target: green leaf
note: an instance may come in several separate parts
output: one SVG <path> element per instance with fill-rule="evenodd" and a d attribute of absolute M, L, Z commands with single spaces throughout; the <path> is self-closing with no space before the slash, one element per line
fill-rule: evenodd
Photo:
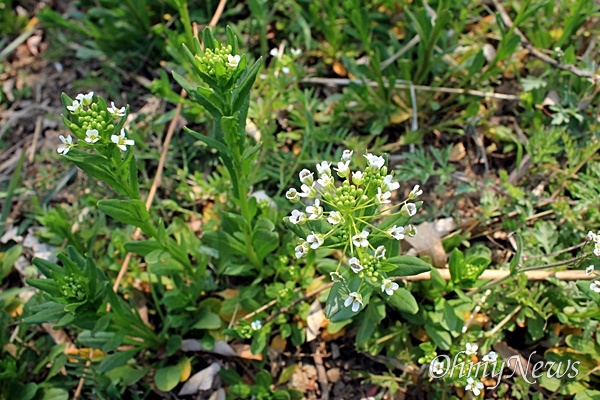
<path fill-rule="evenodd" d="M 269 220 L 265 218 L 260 218 L 255 225 L 253 235 L 253 244 L 256 253 L 260 261 L 264 260 L 266 256 L 275 250 L 279 247 L 279 236 L 277 232 L 275 232 L 275 225 Z"/>
<path fill-rule="evenodd" d="M 232 110 L 239 110 L 247 99 L 251 90 L 259 70 L 262 65 L 262 56 L 250 68 L 246 73 L 244 77 L 242 82 L 239 86 L 234 92 L 232 106 Z M 245 54 L 241 57 L 244 58 Z"/>
<path fill-rule="evenodd" d="M 128 197 L 129 193 L 127 189 L 122 186 L 115 177 L 116 169 L 105 157 L 88 153 L 74 148 L 65 156 L 68 159 L 87 174 L 94 178 L 102 181 L 123 196 Z"/>
<path fill-rule="evenodd" d="M 385 318 L 385 304 L 378 298 L 374 298 L 365 309 L 365 310 L 362 314 L 361 323 L 360 323 L 356 338 L 356 343 L 359 345 L 371 338 L 378 327 L 380 322 Z"/>
<path fill-rule="evenodd" d="M 387 300 L 392 306 L 400 311 L 405 312 L 411 314 L 416 314 L 418 311 L 418 305 L 414 297 L 408 289 L 402 288 L 398 288 L 391 297 Z"/>
<path fill-rule="evenodd" d="M 216 42 L 212 33 L 211 29 L 208 27 L 206 27 L 203 32 L 203 44 L 205 49 L 209 49 L 214 50 L 216 45 Z"/>
<path fill-rule="evenodd" d="M 573 400 L 596 400 L 600 398 L 600 391 L 596 390 L 589 390 L 589 389 L 577 393 L 574 398 Z"/>
<path fill-rule="evenodd" d="M 139 200 L 120 200 L 113 199 L 109 200 L 100 200 L 98 203 L 98 208 L 106 214 L 120 222 L 138 227 L 149 237 L 154 237 L 157 235 L 157 231 L 151 223 L 149 214 L 143 202 Z"/>
<path fill-rule="evenodd" d="M 437 325 L 427 322 L 425 325 L 425 330 L 434 343 L 442 350 L 449 350 L 452 343 L 452 338 L 449 332 L 445 331 L 441 326 Z"/>
<path fill-rule="evenodd" d="M 230 154 L 229 149 L 222 143 L 217 140 L 194 131 L 184 126 L 184 131 L 206 144 L 210 147 L 215 149 L 221 154 Z"/>
<path fill-rule="evenodd" d="M 38 386 L 36 383 L 30 382 L 18 388 L 16 392 L 11 395 L 13 395 L 15 399 L 24 400 L 33 400 L 38 390 Z"/>
<path fill-rule="evenodd" d="M 32 307 L 32 311 L 37 311 L 34 315 L 24 318 L 22 321 L 26 323 L 33 324 L 48 323 L 52 323 L 56 322 L 62 318 L 65 314 L 64 305 L 53 302 L 48 302 L 41 305 Z"/>
<path fill-rule="evenodd" d="M 462 252 L 457 249 L 454 249 L 448 261 L 451 280 L 453 283 L 457 283 L 461 281 L 462 276 L 461 271 L 464 264 L 464 256 Z"/>
<path fill-rule="evenodd" d="M 200 312 L 196 322 L 192 327 L 192 329 L 219 329 L 221 326 L 221 320 L 218 314 L 213 313 L 207 309 L 200 310 Z"/>
<path fill-rule="evenodd" d="M 221 257 L 229 253 L 233 253 L 243 255 L 245 255 L 246 251 L 245 245 L 232 236 L 220 230 L 212 230 L 204 233 L 202 238 L 205 243 L 210 247 L 218 251 Z"/>
<path fill-rule="evenodd" d="M 54 297 L 62 297 L 62 293 L 59 284 L 54 281 L 50 279 L 38 279 L 26 278 L 27 284 L 38 289 L 43 291 L 49 294 Z"/>
<path fill-rule="evenodd" d="M 178 365 L 157 369 L 154 379 L 155 384 L 158 389 L 164 392 L 169 392 L 176 387 L 179 382 L 180 378 L 180 369 Z"/>
<path fill-rule="evenodd" d="M 523 246 L 523 242 L 522 238 L 518 233 L 514 233 L 514 236 L 516 241 L 517 247 L 516 252 L 512 259 L 511 258 L 510 267 L 510 273 L 513 274 L 517 269 L 521 260 Z"/>
<path fill-rule="evenodd" d="M 104 358 L 98 367 L 98 372 L 105 373 L 115 368 L 120 367 L 124 365 L 141 350 L 136 348 L 134 349 L 118 352 L 110 355 Z"/>
<path fill-rule="evenodd" d="M 328 298 L 326 302 L 325 311 L 326 317 L 332 322 L 338 322 L 351 319 L 360 312 L 360 308 L 356 313 L 352 311 L 351 306 L 345 307 L 344 303 L 350 292 L 357 290 L 360 285 L 360 277 L 356 277 L 349 281 L 347 288 L 342 282 L 336 282 L 330 290 Z M 363 305 L 363 309 L 368 303 L 372 290 L 368 285 L 363 285 L 359 293 L 362 295 Z"/>
<path fill-rule="evenodd" d="M 41 400 L 68 400 L 69 398 L 69 394 L 66 390 L 59 388 L 50 388 L 48 389 L 44 389 L 44 395 Z"/>
<path fill-rule="evenodd" d="M 126 251 L 137 254 L 144 257 L 148 255 L 151 252 L 160 248 L 160 246 L 156 240 L 141 240 L 137 241 L 126 242 L 124 246 Z"/>
<path fill-rule="evenodd" d="M 431 265 L 428 263 L 416 257 L 408 255 L 397 256 L 386 259 L 385 263 L 393 264 L 397 267 L 388 274 L 391 276 L 408 276 L 417 275 L 421 273 L 427 272 L 431 270 Z"/>

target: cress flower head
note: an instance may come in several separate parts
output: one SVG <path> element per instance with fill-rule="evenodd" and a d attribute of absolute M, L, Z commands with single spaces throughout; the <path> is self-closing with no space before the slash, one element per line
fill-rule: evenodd
<path fill-rule="evenodd" d="M 75 138 L 79 139 L 76 145 L 85 148 L 106 148 L 111 142 L 110 138 L 114 135 L 118 135 L 124 124 L 124 118 L 128 113 L 127 106 L 117 107 L 114 102 L 110 102 L 111 106 L 108 106 L 106 101 L 101 97 L 94 94 L 94 92 L 76 94 L 75 99 L 73 99 L 63 92 L 61 99 L 65 108 L 66 112 L 63 116 L 63 121 L 73 136 L 71 140 Z M 62 151 L 61 154 L 67 154 Z"/>
<path fill-rule="evenodd" d="M 340 249 L 342 253 L 335 270 L 327 272 L 342 294 L 341 304 L 355 312 L 361 309 L 370 292 L 388 300 L 400 286 L 393 273 L 394 269 L 393 258 L 398 255 L 398 240 L 402 240 L 404 236 L 417 234 L 415 228 L 408 223 L 420 207 L 420 202 L 413 202 L 414 197 L 423 193 L 419 188 L 413 189 L 411 196 L 405 199 L 399 199 L 398 189 L 401 185 L 396 176 L 389 172 L 386 157 L 369 153 L 357 156 L 353 151 L 345 150 L 339 160 L 320 160 L 311 168 L 307 166 L 298 173 L 297 186 L 287 189 L 286 198 L 296 205 L 285 221 L 299 238 L 294 250 L 296 258 L 301 259 L 313 251 L 320 252 L 324 249 Z"/>

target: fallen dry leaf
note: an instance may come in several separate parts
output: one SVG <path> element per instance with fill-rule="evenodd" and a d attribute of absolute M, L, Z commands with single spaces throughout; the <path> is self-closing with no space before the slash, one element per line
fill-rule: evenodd
<path fill-rule="evenodd" d="M 324 313 L 322 309 L 321 304 L 318 300 L 314 300 L 309 309 L 309 313 L 307 318 L 306 337 L 306 341 L 309 342 L 315 339 L 318 335 L 323 319 L 325 319 Z"/>
<path fill-rule="evenodd" d="M 253 354 L 251 351 L 251 346 L 247 344 L 236 344 L 231 346 L 235 351 L 238 357 L 246 359 L 261 361 L 262 361 L 263 357 L 262 354 Z"/>
<path fill-rule="evenodd" d="M 278 334 L 272 339 L 270 347 L 273 350 L 278 353 L 282 353 L 285 349 L 287 345 L 287 340 L 283 338 L 282 337 L 282 336 Z"/>
<path fill-rule="evenodd" d="M 195 374 L 186 382 L 180 391 L 178 395 L 181 396 L 189 395 L 193 395 L 197 393 L 202 390 L 208 390 L 212 387 L 214 380 L 215 376 L 217 375 L 221 368 L 219 364 L 214 361 L 210 366 Z"/>
<path fill-rule="evenodd" d="M 197 351 L 208 352 L 218 354 L 224 356 L 230 357 L 234 357 L 238 355 L 234 349 L 227 343 L 223 341 L 215 341 L 214 349 L 208 350 L 203 347 L 199 340 L 193 339 L 184 339 L 181 344 L 181 351 Z"/>
<path fill-rule="evenodd" d="M 406 236 L 404 240 L 412 247 L 417 255 L 427 255 L 431 257 L 434 266 L 438 268 L 443 268 L 446 266 L 447 256 L 442 244 L 441 238 L 430 222 L 424 222 L 416 227 L 417 229 L 417 235 L 413 237 Z"/>

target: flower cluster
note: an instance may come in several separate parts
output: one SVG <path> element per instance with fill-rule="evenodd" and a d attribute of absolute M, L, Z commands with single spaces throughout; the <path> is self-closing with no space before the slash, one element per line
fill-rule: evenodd
<path fill-rule="evenodd" d="M 295 232 L 301 237 L 295 249 L 296 258 L 302 258 L 311 251 L 321 248 L 340 248 L 348 255 L 347 268 L 342 269 L 343 258 L 340 262 L 336 270 L 330 274 L 332 281 L 345 283 L 347 279 L 361 278 L 360 285 L 367 284 L 381 294 L 392 296 L 400 286 L 387 275 L 384 265 L 392 243 L 404 239 L 405 235 L 415 236 L 416 228 L 406 222 L 417 213 L 417 205 L 411 202 L 423 193 L 417 184 L 406 199 L 398 204 L 392 204 L 392 193 L 399 189 L 400 185 L 388 171 L 384 157 L 369 154 L 363 155 L 366 166 L 363 170 L 351 169 L 353 158 L 353 151 L 345 150 L 337 163 L 322 161 L 316 165 L 316 173 L 304 168 L 299 175 L 301 184 L 300 189 L 292 188 L 287 191 L 286 198 L 292 202 L 302 204 L 304 209 L 294 209 L 289 217 L 289 223 L 296 227 Z M 360 290 L 348 290 L 348 295 L 344 303 L 345 307 L 350 307 L 356 313 L 363 305 L 363 300 Z M 341 178 L 341 183 L 336 183 L 336 178 Z"/>
<path fill-rule="evenodd" d="M 109 108 L 102 98 L 94 102 L 94 92 L 90 92 L 86 94 L 78 94 L 74 100 L 63 94 L 63 100 L 68 111 L 69 111 L 70 121 L 65 119 L 67 126 L 76 137 L 83 140 L 89 146 L 113 143 L 122 151 L 126 151 L 128 146 L 132 146 L 136 143 L 132 139 L 127 139 L 125 129 L 121 127 L 119 134 L 115 134 L 115 120 L 119 119 L 127 115 L 126 107 L 116 107 L 113 101 Z M 66 137 L 60 136 L 61 143 L 57 149 L 57 152 L 62 155 L 66 155 L 71 149 L 79 144 L 75 142 L 70 134 Z"/>
<path fill-rule="evenodd" d="M 272 48 L 269 53 L 276 61 L 280 69 L 276 69 L 275 76 L 279 76 L 279 71 L 285 75 L 290 75 L 295 64 L 295 60 L 302 54 L 302 50 L 295 48 L 290 48 L 290 55 L 286 54 L 285 52 L 281 51 L 277 48 Z"/>
<path fill-rule="evenodd" d="M 593 254 L 598 257 L 600 257 L 600 231 L 597 232 L 599 233 L 595 233 L 591 231 L 589 231 L 587 235 L 587 240 L 590 242 L 594 243 L 594 247 Z"/>
<path fill-rule="evenodd" d="M 203 54 L 196 56 L 197 64 L 200 71 L 214 78 L 219 78 L 217 77 L 228 75 L 238 67 L 241 59 L 240 55 L 232 55 L 233 49 L 231 45 L 222 45 L 217 43 L 215 49 L 211 49 L 209 48 L 205 49 Z"/>

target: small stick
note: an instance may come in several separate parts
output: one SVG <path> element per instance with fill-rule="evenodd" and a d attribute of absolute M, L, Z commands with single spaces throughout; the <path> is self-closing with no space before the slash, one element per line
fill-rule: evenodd
<path fill-rule="evenodd" d="M 559 271 L 544 271 L 536 270 L 534 271 L 529 271 L 519 272 L 526 275 L 528 280 L 533 281 L 545 280 L 553 276 L 560 280 L 570 281 L 573 280 L 591 280 L 595 277 L 586 275 L 586 272 L 581 270 Z M 478 280 L 495 280 L 504 279 L 510 276 L 510 271 L 506 270 L 485 270 L 478 278 Z M 409 281 L 416 281 L 431 280 L 431 272 L 427 272 L 417 275 L 398 278 L 398 279 Z M 449 269 L 443 269 L 439 268 L 438 272 L 444 280 L 451 280 Z"/>
<path fill-rule="evenodd" d="M 220 1 L 214 14 L 211 20 L 208 25 L 210 27 L 215 27 L 218 22 L 224 10 L 226 4 L 226 0 L 220 0 Z"/>
<path fill-rule="evenodd" d="M 490 92 L 486 92 L 475 90 L 470 90 L 457 88 L 439 87 L 434 87 L 422 85 L 413 85 L 410 81 L 402 80 L 396 80 L 394 84 L 394 88 L 409 89 L 412 87 L 416 90 L 447 93 L 462 94 L 466 94 L 479 97 L 490 98 L 513 101 L 520 101 L 520 97 L 516 95 Z M 352 84 L 365 85 L 375 87 L 379 85 L 377 82 L 369 80 L 364 80 L 341 78 L 308 77 L 302 80 L 303 83 L 329 85 L 346 86 Z M 388 83 L 385 79 L 384 82 Z"/>
<path fill-rule="evenodd" d="M 320 350 L 316 342 L 311 342 L 311 347 L 313 354 L 314 363 L 317 370 L 317 375 L 319 383 L 321 390 L 321 399 L 325 400 L 329 400 L 329 389 L 328 387 L 329 383 L 325 369 L 323 363 L 323 359 L 321 355 Z"/>

